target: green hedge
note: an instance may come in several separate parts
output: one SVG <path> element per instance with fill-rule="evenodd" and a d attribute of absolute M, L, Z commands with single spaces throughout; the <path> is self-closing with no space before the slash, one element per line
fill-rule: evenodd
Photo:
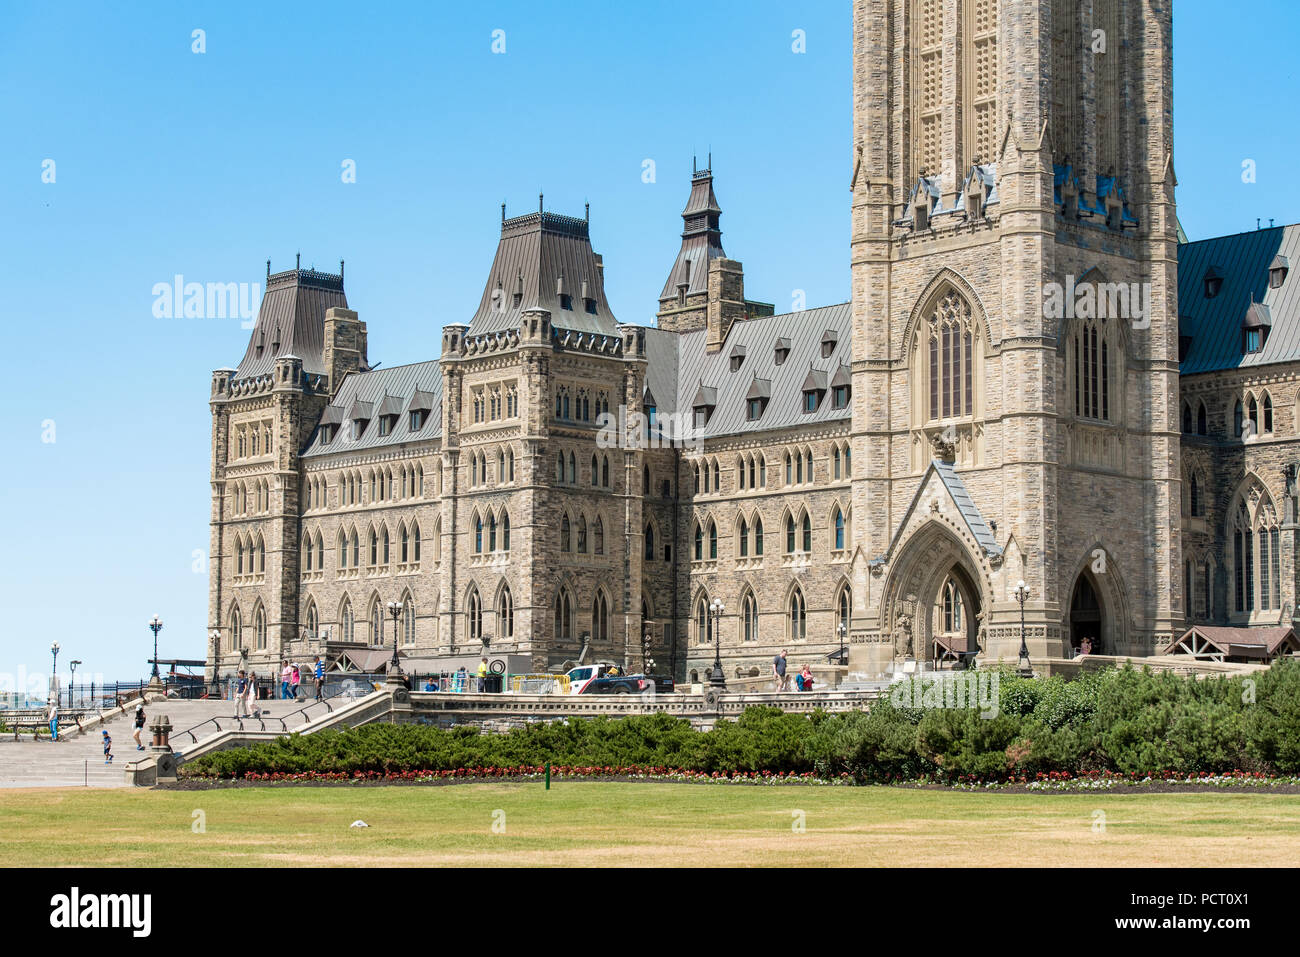
<path fill-rule="evenodd" d="M 1287 660 L 1251 677 L 1195 679 L 1128 669 L 1088 673 L 1076 679 L 1026 679 L 999 673 L 996 715 L 988 708 L 896 707 L 888 698 L 875 702 L 867 712 L 790 714 L 768 707 L 749 708 L 736 722 L 724 721 L 708 732 L 695 731 L 687 721 L 660 714 L 616 719 L 601 717 L 531 725 L 499 735 L 464 726 L 446 730 L 428 726 L 376 724 L 350 730 L 283 737 L 272 743 L 210 754 L 185 765 L 186 775 L 230 777 L 255 772 L 435 770 L 529 765 L 652 766 L 701 771 L 815 772 L 831 778 L 846 773 L 861 781 L 976 778 L 987 781 L 1054 771 L 1075 773 L 1104 770 L 1139 773 L 1256 770 L 1280 774 L 1300 773 L 1300 662 Z"/>

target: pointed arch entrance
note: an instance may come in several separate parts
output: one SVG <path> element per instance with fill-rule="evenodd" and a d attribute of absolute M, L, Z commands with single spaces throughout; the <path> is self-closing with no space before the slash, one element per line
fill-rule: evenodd
<path fill-rule="evenodd" d="M 881 611 L 881 629 L 892 638 L 894 659 L 949 660 L 964 653 L 980 651 L 982 626 L 988 604 L 984 582 L 986 577 L 968 547 L 948 525 L 935 518 L 919 528 L 901 547 L 885 588 Z"/>
<path fill-rule="evenodd" d="M 1071 592 L 1069 617 L 1070 627 L 1069 633 L 1070 657 L 1075 657 L 1081 654 L 1112 654 L 1114 649 L 1108 648 L 1104 634 L 1103 602 L 1100 589 L 1088 570 L 1084 570 L 1077 577 Z"/>

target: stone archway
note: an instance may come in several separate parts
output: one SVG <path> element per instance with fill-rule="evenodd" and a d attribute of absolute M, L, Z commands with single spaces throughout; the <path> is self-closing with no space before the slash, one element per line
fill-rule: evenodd
<path fill-rule="evenodd" d="M 1127 628 L 1127 597 L 1121 573 L 1114 556 L 1107 548 L 1099 543 L 1089 550 L 1068 580 L 1068 593 L 1062 596 L 1068 603 L 1062 609 L 1062 654 L 1072 658 L 1081 651 L 1085 639 L 1089 641 L 1091 654 L 1117 655 L 1131 653 Z"/>
<path fill-rule="evenodd" d="M 885 587 L 881 609 L 881 630 L 893 639 L 893 660 L 909 658 L 929 660 L 949 654 L 976 650 L 980 642 L 980 632 L 989 604 L 985 578 L 977 562 L 963 543 L 945 524 L 935 519 L 917 530 L 901 548 Z"/>

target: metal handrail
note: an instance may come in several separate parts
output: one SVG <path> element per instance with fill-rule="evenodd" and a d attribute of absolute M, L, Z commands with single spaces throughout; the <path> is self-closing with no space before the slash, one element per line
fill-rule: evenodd
<path fill-rule="evenodd" d="M 335 692 L 334 694 L 324 697 L 319 701 L 313 701 L 301 708 L 282 716 L 270 716 L 275 720 L 279 720 L 283 732 L 288 733 L 287 722 L 288 718 L 300 713 L 305 715 L 309 708 L 322 704 L 326 707 L 326 714 L 332 714 L 334 709 L 330 702 L 331 698 L 340 696 L 344 692 Z M 214 716 L 204 720 L 191 728 L 176 732 L 177 736 L 187 735 L 191 737 L 192 742 L 197 743 L 198 739 L 194 732 L 210 723 L 214 724 L 219 733 L 222 729 L 218 717 Z M 261 711 L 251 716 L 234 716 L 231 720 L 237 722 L 238 730 L 245 731 L 244 723 L 245 717 L 256 718 L 259 722 L 259 730 L 266 731 L 266 719 Z"/>

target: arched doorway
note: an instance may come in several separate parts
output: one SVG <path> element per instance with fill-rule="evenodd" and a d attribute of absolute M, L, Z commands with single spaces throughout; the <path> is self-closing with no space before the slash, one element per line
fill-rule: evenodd
<path fill-rule="evenodd" d="M 882 630 L 892 636 L 894 660 L 915 659 L 922 661 L 953 660 L 965 654 L 979 650 L 978 642 L 986 604 L 978 566 L 957 535 L 938 519 L 917 530 L 902 547 L 886 587 L 882 605 Z"/>
<path fill-rule="evenodd" d="M 1089 572 L 1084 571 L 1077 579 L 1072 593 L 1070 607 L 1070 656 L 1075 657 L 1082 653 L 1098 654 L 1107 653 L 1103 627 L 1103 610 L 1099 591 Z"/>

